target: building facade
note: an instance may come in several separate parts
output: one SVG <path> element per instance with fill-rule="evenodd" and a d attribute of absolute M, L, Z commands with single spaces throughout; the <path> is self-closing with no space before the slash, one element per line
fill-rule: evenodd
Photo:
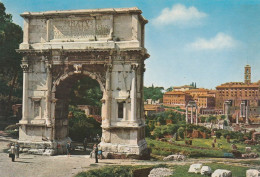
<path fill-rule="evenodd" d="M 221 85 L 216 87 L 216 108 L 221 109 L 227 114 L 232 115 L 230 116 L 234 118 L 236 117 L 241 118 L 245 118 L 243 119 L 247 124 L 250 118 L 254 119 L 260 116 L 260 97 L 259 92 L 260 84 L 259 82 L 255 83 L 251 83 L 251 67 L 247 64 L 244 69 L 244 82 L 230 82 L 222 84 Z"/>

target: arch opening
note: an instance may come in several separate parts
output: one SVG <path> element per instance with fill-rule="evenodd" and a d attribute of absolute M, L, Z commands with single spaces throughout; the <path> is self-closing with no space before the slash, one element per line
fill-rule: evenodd
<path fill-rule="evenodd" d="M 91 146 L 91 143 L 99 142 L 102 135 L 101 120 L 101 109 L 102 105 L 101 100 L 103 93 L 97 80 L 91 78 L 87 75 L 83 74 L 73 74 L 60 81 L 56 86 L 52 96 L 56 99 L 55 107 L 54 111 L 55 125 L 55 131 L 54 135 L 56 140 L 60 140 L 65 139 L 68 137 L 72 140 L 74 147 L 84 145 L 84 142 L 88 142 L 88 145 Z"/>

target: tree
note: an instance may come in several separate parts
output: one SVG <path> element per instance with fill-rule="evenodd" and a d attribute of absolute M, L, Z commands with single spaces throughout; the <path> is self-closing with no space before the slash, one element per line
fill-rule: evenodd
<path fill-rule="evenodd" d="M 150 99 L 155 100 L 162 99 L 163 97 L 163 92 L 161 92 L 165 89 L 162 87 L 154 87 L 152 84 L 152 87 L 144 87 L 144 100 Z"/>
<path fill-rule="evenodd" d="M 4 103 L 6 113 L 8 113 L 11 108 L 11 104 L 17 102 L 21 102 L 22 92 L 22 71 L 20 67 L 21 56 L 14 49 L 18 49 L 19 45 L 22 41 L 23 33 L 21 27 L 17 25 L 12 22 L 12 16 L 5 12 L 6 9 L 3 3 L 0 2 L 0 84 L 0 102 Z"/>
<path fill-rule="evenodd" d="M 167 92 L 174 90 L 173 89 L 172 85 L 171 87 L 167 88 L 166 91 Z"/>
<path fill-rule="evenodd" d="M 77 80 L 72 89 L 70 95 L 70 104 L 73 105 L 86 105 L 97 106 L 101 108 L 101 101 L 102 95 L 103 95 L 98 82 L 88 77 L 84 77 L 78 80 Z"/>

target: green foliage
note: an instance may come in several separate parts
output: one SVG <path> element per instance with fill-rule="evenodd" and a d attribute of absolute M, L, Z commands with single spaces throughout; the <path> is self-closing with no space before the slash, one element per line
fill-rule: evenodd
<path fill-rule="evenodd" d="M 228 126 L 228 124 L 227 120 L 224 120 L 224 126 Z"/>
<path fill-rule="evenodd" d="M 82 111 L 73 106 L 70 106 L 69 109 L 73 114 L 73 117 L 69 119 L 69 135 L 72 140 L 77 141 L 83 141 L 83 139 L 87 136 L 94 136 L 97 134 L 101 135 L 101 124 L 91 117 L 89 118 L 87 118 L 84 112 L 85 111 Z"/>
<path fill-rule="evenodd" d="M 205 123 L 206 121 L 206 117 L 202 116 L 201 118 L 200 116 L 201 123 Z"/>
<path fill-rule="evenodd" d="M 151 86 L 153 87 L 144 87 L 144 100 L 150 99 L 155 100 L 162 99 L 163 97 L 163 92 L 161 92 L 165 89 L 162 87 L 157 87 Z"/>
<path fill-rule="evenodd" d="M 178 130 L 178 134 L 180 138 L 184 139 L 184 133 L 185 129 L 182 127 L 181 126 Z"/>
<path fill-rule="evenodd" d="M 11 105 L 15 103 L 20 103 L 22 95 L 22 71 L 20 66 L 21 56 L 14 50 L 19 48 L 19 44 L 22 42 L 23 34 L 21 27 L 13 23 L 12 22 L 12 16 L 6 13 L 4 4 L 0 2 L 0 103 L 2 102 L 7 114 L 11 109 Z"/>
<path fill-rule="evenodd" d="M 210 115 L 207 119 L 206 117 L 206 122 L 211 123 L 209 122 L 214 122 L 215 123 L 217 119 L 215 116 Z"/>
<path fill-rule="evenodd" d="M 109 166 L 109 167 L 105 167 L 97 169 L 90 170 L 86 172 L 82 172 L 76 175 L 76 177 L 132 177 L 133 173 L 134 166 Z"/>
<path fill-rule="evenodd" d="M 98 82 L 88 77 L 84 77 L 80 79 L 73 85 L 73 87 L 70 96 L 70 104 L 73 105 L 89 105 L 101 107 L 101 103 L 100 101 L 103 95 L 101 89 L 100 91 L 100 86 Z"/>
<path fill-rule="evenodd" d="M 220 131 L 216 131 L 216 138 L 220 138 L 222 134 Z"/>

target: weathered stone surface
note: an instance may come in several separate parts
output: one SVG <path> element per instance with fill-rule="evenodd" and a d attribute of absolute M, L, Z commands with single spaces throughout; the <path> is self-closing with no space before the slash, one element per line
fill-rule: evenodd
<path fill-rule="evenodd" d="M 187 158 L 183 155 L 175 154 L 177 155 L 170 155 L 162 159 L 165 161 L 172 161 L 174 160 L 179 161 L 184 160 Z"/>
<path fill-rule="evenodd" d="M 147 153 L 147 144 L 145 140 L 145 125 L 143 109 L 143 88 L 144 60 L 149 57 L 144 46 L 144 31 L 145 25 L 148 21 L 141 15 L 142 11 L 137 8 L 124 8 L 120 9 L 99 9 L 68 11 L 58 11 L 23 13 L 21 16 L 24 18 L 24 38 L 19 50 L 17 50 L 23 57 L 22 63 L 23 75 L 23 116 L 20 122 L 19 133 L 19 141 L 23 148 L 29 148 L 31 153 L 36 149 L 54 149 L 47 154 L 61 154 L 66 152 L 65 144 L 68 139 L 68 102 L 66 98 L 73 84 L 81 77 L 90 77 L 98 82 L 103 93 L 102 104 L 102 136 L 100 145 L 103 152 L 107 152 L 111 154 L 121 154 L 128 157 L 142 156 Z"/>
<path fill-rule="evenodd" d="M 228 170 L 220 169 L 216 169 L 218 170 L 215 170 L 211 177 L 232 177 L 232 172 Z"/>
<path fill-rule="evenodd" d="M 190 173 L 200 173 L 201 172 L 202 164 L 194 164 L 190 165 L 190 167 L 188 171 Z"/>
<path fill-rule="evenodd" d="M 171 170 L 167 168 L 155 168 L 151 170 L 149 175 L 147 176 L 150 177 L 158 177 L 171 176 L 173 174 L 172 170 Z"/>
<path fill-rule="evenodd" d="M 212 173 L 212 171 L 210 167 L 208 166 L 202 166 L 201 170 L 201 174 L 204 175 L 211 175 Z"/>
<path fill-rule="evenodd" d="M 246 177 L 260 177 L 260 171 L 255 169 L 250 169 L 246 171 Z"/>

